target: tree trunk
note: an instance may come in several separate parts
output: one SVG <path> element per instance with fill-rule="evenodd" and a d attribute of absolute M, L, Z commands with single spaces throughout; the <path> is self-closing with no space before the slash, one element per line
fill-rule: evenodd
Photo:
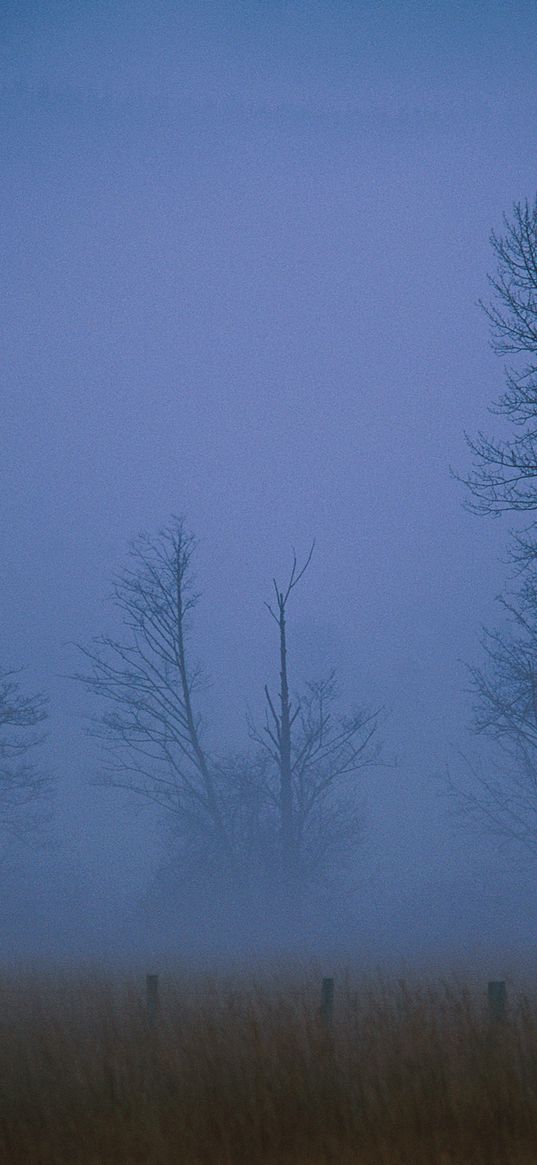
<path fill-rule="evenodd" d="M 280 666 L 280 817 L 282 869 L 285 891 L 293 900 L 296 879 L 296 849 L 294 833 L 292 790 L 291 741 L 291 717 L 287 670 L 285 603 L 284 596 L 280 592 L 279 599 Z"/>

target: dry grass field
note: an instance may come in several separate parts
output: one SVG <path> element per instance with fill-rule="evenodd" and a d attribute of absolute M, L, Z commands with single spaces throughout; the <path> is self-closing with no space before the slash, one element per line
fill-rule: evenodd
<path fill-rule="evenodd" d="M 537 1001 L 510 991 L 508 1022 L 490 1025 L 484 992 L 449 983 L 421 986 L 337 977 L 333 1024 L 328 1027 L 319 1018 L 319 976 L 306 975 L 250 981 L 161 976 L 161 1007 L 155 1027 L 147 1023 L 144 980 L 65 973 L 61 975 L 3 975 L 0 984 L 0 1159 L 3 1165 L 293 1165 L 535 1165 L 537 1161 Z"/>

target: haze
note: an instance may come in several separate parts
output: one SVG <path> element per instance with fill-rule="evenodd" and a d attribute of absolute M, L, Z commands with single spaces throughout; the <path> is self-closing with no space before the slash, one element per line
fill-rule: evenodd
<path fill-rule="evenodd" d="M 3 4 L 3 304 L 1 643 L 6 666 L 26 666 L 25 683 L 52 696 L 46 759 L 58 782 L 53 847 L 12 847 L 3 854 L 2 948 L 13 955 L 92 955 L 196 948 L 196 920 L 180 935 L 169 917 L 147 919 L 139 905 L 163 850 L 158 816 L 123 794 L 90 786 L 101 764 L 99 746 L 84 732 L 84 715 L 94 711 L 89 696 L 65 677 L 80 665 L 74 646 L 113 626 L 108 579 L 125 560 L 127 542 L 141 530 L 156 531 L 178 512 L 200 540 L 195 566 L 201 597 L 191 646 L 213 681 L 203 701 L 209 732 L 232 746 L 244 738 L 245 707 L 260 715 L 265 681 L 277 682 L 277 645 L 266 607 L 274 577 L 287 576 L 294 546 L 302 557 L 316 537 L 315 557 L 289 614 L 289 652 L 294 683 L 337 667 L 343 703 L 357 700 L 386 708 L 385 753 L 399 765 L 371 770 L 361 782 L 368 806 L 368 829 L 355 861 L 360 889 L 340 919 L 321 919 L 310 946 L 350 949 L 360 958 L 439 958 L 484 953 L 493 978 L 506 956 L 529 949 L 536 931 L 535 865 L 452 820 L 437 777 L 461 750 L 485 756 L 467 730 L 471 716 L 464 662 L 479 659 L 479 629 L 496 618 L 494 599 L 504 582 L 508 523 L 483 521 L 463 511 L 464 490 L 448 474 L 467 465 L 463 433 L 487 426 L 487 409 L 502 385 L 503 367 L 489 349 L 487 322 L 478 306 L 492 262 L 488 238 L 515 200 L 533 196 L 535 186 L 537 13 L 528 3 L 376 3 L 93 3 Z"/>

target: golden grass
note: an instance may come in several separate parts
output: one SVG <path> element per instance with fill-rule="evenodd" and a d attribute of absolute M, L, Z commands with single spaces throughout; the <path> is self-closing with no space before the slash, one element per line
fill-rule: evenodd
<path fill-rule="evenodd" d="M 537 1001 L 512 994 L 508 1023 L 490 1029 L 482 983 L 479 992 L 454 984 L 409 987 L 382 981 L 355 983 L 349 977 L 337 976 L 334 1021 L 328 1032 L 318 1017 L 320 979 L 294 976 L 286 982 L 206 981 L 193 977 L 161 978 L 161 1011 L 154 1031 L 146 1023 L 143 981 L 68 974 L 61 976 L 4 976 L 0 981 L 0 1162 L 13 1165 L 328 1165 L 537 1165 Z"/>

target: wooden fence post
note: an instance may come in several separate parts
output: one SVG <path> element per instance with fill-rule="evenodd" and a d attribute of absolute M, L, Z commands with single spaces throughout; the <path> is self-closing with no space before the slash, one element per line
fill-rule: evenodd
<path fill-rule="evenodd" d="M 489 1020 L 492 1023 L 504 1022 L 506 1018 L 506 1010 L 507 998 L 506 985 L 505 981 L 488 981 L 487 992 Z"/>
<path fill-rule="evenodd" d="M 322 979 L 321 995 L 320 1014 L 322 1021 L 328 1025 L 332 1023 L 333 1015 L 334 985 L 334 979 L 330 977 Z"/>
<path fill-rule="evenodd" d="M 150 1027 L 155 1027 L 159 1008 L 159 978 L 158 974 L 146 974 L 146 1003 L 147 1017 Z"/>
<path fill-rule="evenodd" d="M 410 995 L 406 983 L 403 979 L 398 980 L 399 990 L 395 1002 L 396 1010 L 399 1022 L 404 1022 L 409 1019 L 411 1012 Z"/>

